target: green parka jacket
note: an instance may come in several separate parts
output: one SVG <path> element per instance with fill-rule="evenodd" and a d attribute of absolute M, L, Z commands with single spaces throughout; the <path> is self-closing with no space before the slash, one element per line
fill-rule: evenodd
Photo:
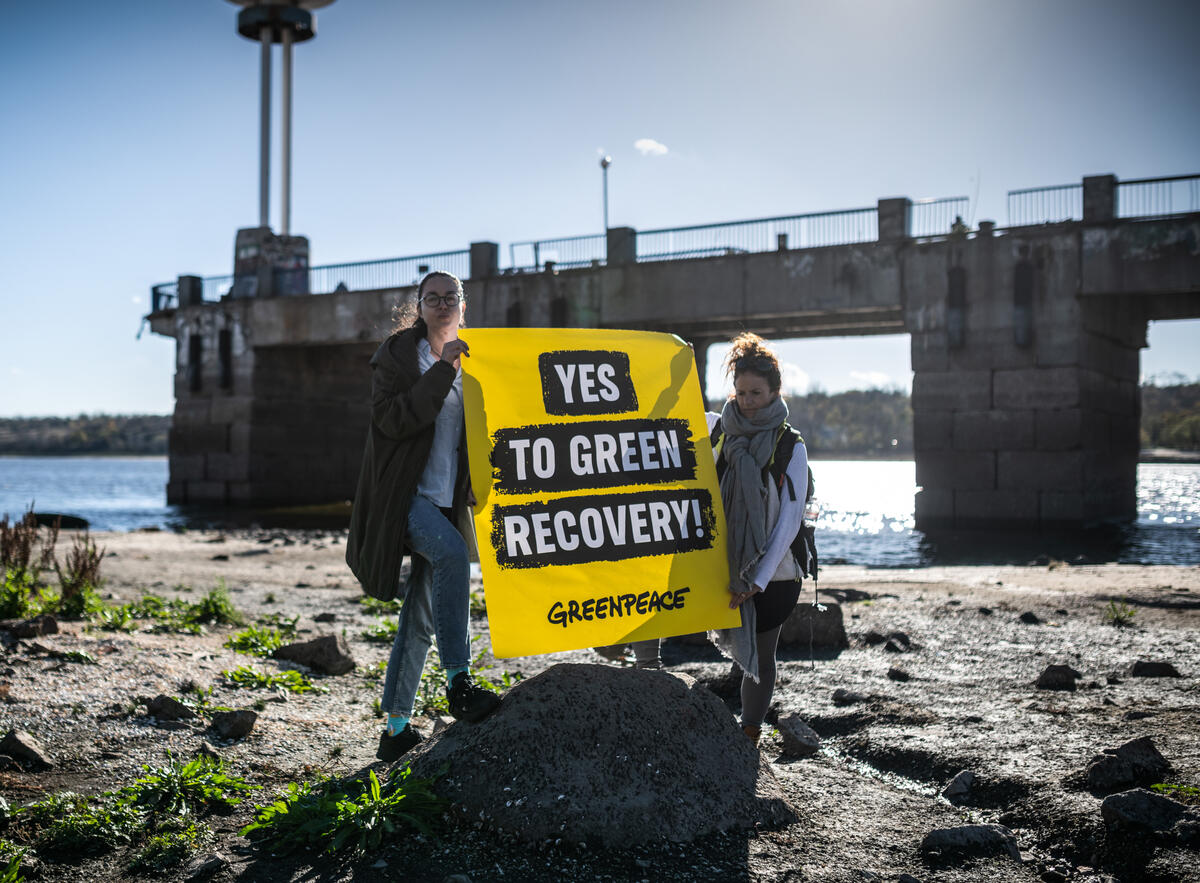
<path fill-rule="evenodd" d="M 408 512 L 433 443 L 435 419 L 457 375 L 453 366 L 440 359 L 422 375 L 418 363 L 416 330 L 408 328 L 387 338 L 372 357 L 371 420 L 353 506 L 345 560 L 367 594 L 382 600 L 391 600 L 402 594 L 399 576 L 405 552 Z M 463 522 L 469 531 L 464 504 L 469 484 L 465 434 L 460 444 L 453 508 L 456 523 Z"/>

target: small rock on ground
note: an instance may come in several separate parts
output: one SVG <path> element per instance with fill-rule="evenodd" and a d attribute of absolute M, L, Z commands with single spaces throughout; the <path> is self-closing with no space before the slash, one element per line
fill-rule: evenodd
<path fill-rule="evenodd" d="M 190 719 L 196 717 L 195 712 L 176 698 L 160 693 L 147 703 L 147 714 L 161 721 L 173 721 Z"/>
<path fill-rule="evenodd" d="M 355 661 L 350 654 L 344 638 L 339 634 L 329 634 L 306 641 L 296 642 L 279 647 L 272 654 L 274 658 L 298 663 L 316 671 L 331 675 L 339 675 L 354 671 Z"/>
<path fill-rule="evenodd" d="M 796 645 L 807 648 L 811 644 L 812 648 L 827 649 L 846 649 L 850 645 L 844 628 L 842 608 L 839 604 L 822 602 L 819 607 L 810 603 L 798 603 L 782 626 L 778 642 L 783 646 Z"/>
<path fill-rule="evenodd" d="M 1151 678 L 1159 678 L 1163 677 L 1178 678 L 1182 677 L 1181 673 L 1170 663 L 1165 661 L 1158 661 L 1138 660 L 1131 668 L 1130 675 L 1134 677 Z"/>
<path fill-rule="evenodd" d="M 907 682 L 911 680 L 911 676 L 908 672 L 901 668 L 896 666 L 891 666 L 887 673 L 887 677 L 893 681 L 902 682 Z"/>
<path fill-rule="evenodd" d="M 922 840 L 921 849 L 923 853 L 940 853 L 943 859 L 950 858 L 989 855 L 1006 855 L 1020 862 L 1021 855 L 1012 831 L 1004 826 L 992 824 L 958 826 L 930 831 Z"/>
<path fill-rule="evenodd" d="M 1108 792 L 1134 785 L 1146 785 L 1161 781 L 1162 776 L 1171 769 L 1171 765 L 1158 750 L 1150 737 L 1146 736 L 1128 742 L 1114 749 L 1105 749 L 1103 753 L 1092 758 L 1086 771 L 1087 786 L 1095 791 Z"/>
<path fill-rule="evenodd" d="M 942 796 L 952 803 L 960 802 L 968 797 L 976 778 L 975 774 L 968 770 L 963 770 L 956 775 L 941 793 Z"/>
<path fill-rule="evenodd" d="M 13 729 L 9 731 L 0 743 L 0 754 L 9 756 L 35 770 L 40 771 L 54 767 L 49 755 L 34 736 L 26 731 Z"/>
<path fill-rule="evenodd" d="M 1184 805 L 1168 798 L 1144 789 L 1136 789 L 1107 796 L 1101 805 L 1101 816 L 1110 829 L 1124 829 L 1131 832 L 1168 831 L 1181 821 L 1195 821 Z"/>
<path fill-rule="evenodd" d="M 779 717 L 776 725 L 782 738 L 784 754 L 795 757 L 807 757 L 813 755 L 819 750 L 821 743 L 820 737 L 798 714 L 790 713 Z"/>
<path fill-rule="evenodd" d="M 1050 690 L 1076 691 L 1076 679 L 1081 678 L 1081 673 L 1066 664 L 1050 664 L 1040 675 L 1035 685 L 1037 689 Z"/>
<path fill-rule="evenodd" d="M 241 739 L 250 733 L 256 723 L 258 715 L 253 710 L 243 709 L 242 710 L 215 712 L 212 717 L 212 727 L 219 738 L 233 740 Z"/>

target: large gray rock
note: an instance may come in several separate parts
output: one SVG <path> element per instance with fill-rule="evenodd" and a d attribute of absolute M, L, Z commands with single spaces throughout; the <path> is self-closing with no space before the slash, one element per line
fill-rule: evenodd
<path fill-rule="evenodd" d="M 18 638 L 30 638 L 59 633 L 59 628 L 56 618 L 49 614 L 42 614 L 32 618 L 21 620 L 8 620 L 0 621 L 0 629 L 8 631 Z"/>
<path fill-rule="evenodd" d="M 53 763 L 48 754 L 35 737 L 26 731 L 11 729 L 0 742 L 0 755 L 6 755 L 13 758 L 24 766 L 36 771 L 46 770 L 52 767 Z"/>
<path fill-rule="evenodd" d="M 303 642 L 296 642 L 279 647 L 272 654 L 274 658 L 298 663 L 316 671 L 332 675 L 344 674 L 354 670 L 355 662 L 343 637 L 339 634 L 329 634 Z"/>
<path fill-rule="evenodd" d="M 842 609 L 839 604 L 822 602 L 819 608 L 810 603 L 802 600 L 795 607 L 781 628 L 779 643 L 783 645 L 796 645 L 807 648 L 811 642 L 813 649 L 845 649 L 849 647 L 849 643 L 844 626 Z"/>
<path fill-rule="evenodd" d="M 1093 790 L 1105 792 L 1117 790 L 1133 785 L 1146 785 L 1161 781 L 1163 775 L 1171 769 L 1171 765 L 1157 749 L 1150 737 L 1146 736 L 1128 742 L 1114 749 L 1104 749 L 1104 753 L 1093 757 L 1086 772 L 1087 786 Z"/>
<path fill-rule="evenodd" d="M 404 757 L 416 776 L 431 777 L 448 764 L 448 771 L 433 788 L 453 803 L 458 814 L 535 844 L 551 840 L 619 847 L 648 842 L 688 841 L 716 831 L 782 825 L 796 820 L 771 769 L 715 695 L 688 675 L 588 664 L 558 664 L 510 689 L 495 713 L 476 725 L 457 723 L 421 743 Z"/>
<path fill-rule="evenodd" d="M 1020 862 L 1020 853 L 1013 833 L 1006 827 L 994 824 L 959 826 L 931 831 L 922 839 L 921 850 L 926 853 L 939 853 L 943 858 L 977 856 L 1007 855 Z"/>
<path fill-rule="evenodd" d="M 1188 816 L 1187 808 L 1178 802 L 1144 789 L 1135 789 L 1107 796 L 1101 804 L 1101 816 L 1110 829 L 1124 829 L 1131 832 L 1168 831 Z"/>

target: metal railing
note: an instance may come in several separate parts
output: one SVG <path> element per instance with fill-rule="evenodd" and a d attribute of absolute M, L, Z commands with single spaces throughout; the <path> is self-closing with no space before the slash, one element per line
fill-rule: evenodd
<path fill-rule="evenodd" d="M 723 254 L 760 253 L 784 249 L 794 249 L 867 242 L 878 238 L 877 208 L 871 207 L 733 222 L 641 231 L 637 233 L 637 257 L 638 261 L 696 258 Z"/>
<path fill-rule="evenodd" d="M 406 257 L 308 267 L 308 292 L 314 294 L 325 294 L 337 291 L 374 290 L 405 287 L 416 284 L 424 274 L 434 269 L 445 270 L 463 279 L 468 278 L 470 266 L 470 250 L 459 250 Z M 236 278 L 232 275 L 203 277 L 201 282 L 202 298 L 205 302 L 216 302 L 230 293 Z M 151 286 L 152 313 L 178 306 L 178 281 Z"/>
<path fill-rule="evenodd" d="M 1021 226 L 1079 220 L 1083 217 L 1083 193 L 1082 184 L 1070 184 L 1009 191 L 1007 195 L 1007 226 Z"/>
<path fill-rule="evenodd" d="M 1190 175 L 1158 178 L 1117 181 L 1117 218 L 1162 216 L 1181 213 L 1200 212 L 1200 175 Z"/>
<path fill-rule="evenodd" d="M 909 228 L 909 235 L 915 237 L 943 236 L 955 231 L 955 223 L 963 223 L 963 217 L 969 213 L 969 198 L 964 196 L 955 197 L 912 200 Z"/>
<path fill-rule="evenodd" d="M 176 307 L 178 303 L 178 282 L 169 282 L 155 285 L 151 287 L 151 312 L 155 313 L 159 311 Z"/>
<path fill-rule="evenodd" d="M 547 262 L 552 262 L 561 269 L 589 266 L 597 262 L 604 263 L 607 250 L 607 238 L 605 234 L 584 235 L 542 240 L 534 240 L 509 243 L 510 269 L 515 272 L 541 271 Z"/>
<path fill-rule="evenodd" d="M 309 292 L 319 294 L 343 290 L 372 290 L 404 287 L 417 284 L 424 275 L 432 270 L 445 270 L 464 280 L 468 277 L 470 265 L 470 250 L 458 250 L 399 258 L 326 265 L 309 268 Z"/>

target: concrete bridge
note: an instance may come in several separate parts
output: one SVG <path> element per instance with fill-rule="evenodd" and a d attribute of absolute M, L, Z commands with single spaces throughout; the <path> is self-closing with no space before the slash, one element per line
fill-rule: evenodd
<path fill-rule="evenodd" d="M 1136 515 L 1135 485 L 1139 438 L 1139 349 L 1146 346 L 1147 321 L 1200 317 L 1200 177 L 1123 182 L 1108 174 L 1063 187 L 1012 192 L 1019 212 L 1033 205 L 1038 222 L 925 235 L 913 226 L 924 206 L 906 199 L 883 199 L 870 209 L 801 217 L 812 223 L 777 232 L 794 219 L 771 219 L 772 245 L 695 246 L 697 228 L 640 232 L 616 227 L 599 239 L 605 257 L 542 262 L 527 272 L 498 269 L 498 245 L 483 242 L 428 262 L 467 275 L 468 322 L 478 326 L 610 327 L 670 331 L 694 342 L 703 378 L 706 347 L 748 327 L 770 338 L 908 333 L 911 337 L 918 528 L 1075 526 Z M 388 329 L 393 306 L 414 296 L 411 284 L 302 296 L 205 299 L 206 280 L 181 276 L 178 283 L 155 287 L 151 328 L 177 340 L 176 407 L 170 441 L 169 502 L 241 505 L 308 504 L 352 497 L 368 416 L 368 358 Z M 1186 212 L 1153 204 L 1158 192 L 1183 185 L 1190 193 Z M 526 244 L 538 255 L 571 256 L 574 239 Z M 647 255 L 640 243 L 669 232 L 686 247 Z M 753 232 L 735 225 L 721 234 L 736 242 Z M 1134 199 L 1149 203 L 1143 214 L 1127 216 Z M 366 265 L 340 265 L 343 282 Z M 807 244 L 842 237 L 846 244 Z"/>

